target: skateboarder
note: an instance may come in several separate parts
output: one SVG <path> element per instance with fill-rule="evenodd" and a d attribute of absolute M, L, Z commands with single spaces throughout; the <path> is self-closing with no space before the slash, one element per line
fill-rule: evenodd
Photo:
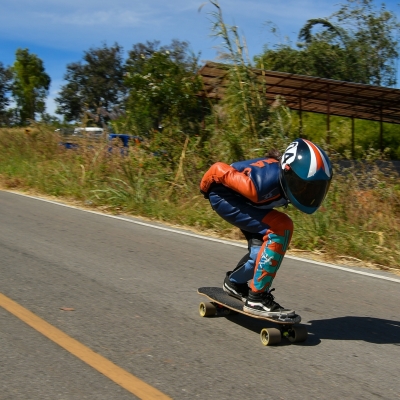
<path fill-rule="evenodd" d="M 271 317 L 284 314 L 295 315 L 294 310 L 287 309 L 275 302 L 271 286 L 290 242 L 293 230 L 293 223 L 288 215 L 274 209 L 280 206 L 287 207 L 289 203 L 304 213 L 312 214 L 319 208 L 328 191 L 332 177 L 332 168 L 329 158 L 320 147 L 305 139 L 296 139 L 287 148 L 282 156 L 275 150 L 269 153 L 266 157 L 236 162 L 230 165 L 220 162 L 213 164 L 203 177 L 200 184 L 200 190 L 209 201 L 214 211 L 224 219 L 241 230 L 248 241 L 248 252 L 239 262 L 235 269 L 226 273 L 223 288 L 229 294 L 245 302 L 243 309 L 249 313 Z"/>

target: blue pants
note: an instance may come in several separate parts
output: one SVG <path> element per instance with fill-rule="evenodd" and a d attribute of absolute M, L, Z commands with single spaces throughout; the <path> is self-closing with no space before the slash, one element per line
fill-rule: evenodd
<path fill-rule="evenodd" d="M 265 291 L 270 287 L 289 244 L 293 229 L 293 225 L 291 219 L 285 214 L 272 209 L 263 209 L 256 207 L 250 203 L 242 196 L 228 188 L 220 185 L 213 187 L 209 194 L 209 201 L 214 211 L 225 220 L 231 224 L 241 229 L 249 243 L 249 252 L 246 260 L 244 257 L 242 265 L 239 264 L 229 278 L 236 283 L 246 283 L 252 279 L 251 289 L 255 291 Z"/>

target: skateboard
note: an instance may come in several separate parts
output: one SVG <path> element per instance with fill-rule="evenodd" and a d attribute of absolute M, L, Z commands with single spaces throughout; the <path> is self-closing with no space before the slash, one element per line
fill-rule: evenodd
<path fill-rule="evenodd" d="M 231 296 L 221 288 L 217 287 L 202 287 L 197 290 L 198 294 L 206 296 L 211 302 L 201 302 L 199 306 L 199 312 L 201 317 L 210 317 L 218 315 L 223 315 L 225 316 L 240 313 L 250 317 L 270 322 L 277 325 L 277 328 L 263 328 L 260 333 L 261 343 L 266 346 L 279 344 L 283 336 L 293 343 L 304 342 L 307 338 L 308 333 L 306 327 L 298 324 L 301 320 L 300 316 L 296 314 L 290 319 L 287 318 L 279 319 L 251 314 L 243 310 L 243 302 Z"/>

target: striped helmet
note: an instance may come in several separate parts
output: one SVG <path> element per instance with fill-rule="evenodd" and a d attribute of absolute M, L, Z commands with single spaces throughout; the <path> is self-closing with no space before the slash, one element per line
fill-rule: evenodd
<path fill-rule="evenodd" d="M 292 142 L 287 148 L 281 158 L 281 184 L 287 198 L 294 206 L 303 212 L 310 214 L 314 213 L 321 205 L 328 191 L 332 177 L 332 167 L 329 158 L 321 148 L 310 141 L 300 138 Z"/>

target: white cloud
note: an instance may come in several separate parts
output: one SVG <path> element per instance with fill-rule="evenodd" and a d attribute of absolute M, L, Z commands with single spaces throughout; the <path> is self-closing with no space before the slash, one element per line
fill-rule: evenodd
<path fill-rule="evenodd" d="M 103 10 L 105 11 L 92 11 L 76 12 L 68 14 L 60 14 L 52 12 L 40 12 L 42 13 L 35 12 L 34 17 L 39 21 L 46 21 L 47 24 L 51 24 L 60 27 L 60 25 L 71 28 L 71 26 L 77 28 L 84 28 L 96 26 L 102 27 L 109 26 L 114 26 L 116 20 L 119 27 L 126 26 L 140 26 L 143 22 L 144 16 L 137 13 L 120 10 L 121 11 L 113 10 L 109 11 Z"/>
<path fill-rule="evenodd" d="M 57 48 L 72 49 L 97 45 L 105 41 L 126 43 L 129 39 L 131 44 L 141 41 L 169 38 L 173 32 L 174 37 L 186 41 L 186 32 L 182 31 L 182 27 L 188 26 L 188 21 L 195 21 L 193 28 L 196 29 L 196 25 L 200 20 L 204 20 L 204 16 L 198 16 L 197 9 L 200 3 L 196 0 L 176 0 L 168 2 L 152 0 L 141 1 L 115 0 L 111 2 L 86 0 L 82 1 L 75 0 L 67 1 L 60 0 L 56 1 L 38 0 L 34 2 L 25 0 L 18 0 L 2 5 L 0 16 L 0 37 L 9 40 L 19 41 Z M 189 36 L 197 32 L 188 32 Z"/>
<path fill-rule="evenodd" d="M 58 0 L 38 0 L 34 2 L 27 0 L 16 0 L 7 4 L 2 4 L 2 11 L 0 15 L 0 21 L 10 27 L 24 26 L 26 23 L 38 25 L 38 20 L 44 20 L 53 23 L 61 23 L 82 25 L 86 20 L 90 23 L 94 22 L 98 19 L 109 24 L 112 24 L 117 27 L 126 21 L 130 22 L 148 18 L 153 20 L 163 16 L 177 14 L 191 10 L 195 11 L 198 4 L 197 0 L 178 0 L 167 2 L 156 0 L 139 1 L 121 0 L 105 1 L 83 0 L 72 0 L 68 1 Z M 46 29 L 45 25 L 42 29 Z"/>
<path fill-rule="evenodd" d="M 117 42 L 127 48 L 135 43 L 156 39 L 169 42 L 172 38 L 189 41 L 193 45 L 195 52 L 202 50 L 208 51 L 215 43 L 210 38 L 210 13 L 217 11 L 212 4 L 204 0 L 115 0 L 111 1 L 99 0 L 16 0 L 3 4 L 0 16 L 0 39 L 5 39 L 26 42 L 28 48 L 30 43 L 55 48 L 72 50 L 97 46 L 104 42 L 112 43 Z M 318 0 L 286 0 L 282 2 L 274 0 L 219 0 L 226 23 L 238 25 L 239 31 L 245 35 L 250 47 L 253 42 L 259 49 L 270 37 L 265 21 L 274 21 L 283 35 L 295 36 L 308 18 L 330 15 L 333 7 L 332 3 Z M 197 9 L 204 4 L 200 14 Z"/>

